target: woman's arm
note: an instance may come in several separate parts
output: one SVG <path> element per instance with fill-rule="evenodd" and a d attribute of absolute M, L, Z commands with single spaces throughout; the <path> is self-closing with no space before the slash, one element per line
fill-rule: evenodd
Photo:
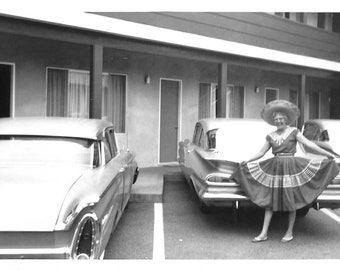
<path fill-rule="evenodd" d="M 265 143 L 259 152 L 249 159 L 245 161 L 243 161 L 242 160 L 241 165 L 244 165 L 249 162 L 259 159 L 264 156 L 271 147 L 271 146 L 267 140 L 266 141 Z"/>
<path fill-rule="evenodd" d="M 305 146 L 315 151 L 321 155 L 328 156 L 326 157 L 334 159 L 335 157 L 333 154 L 323 149 L 313 142 L 309 140 L 300 132 L 298 132 L 296 137 L 299 142 Z"/>

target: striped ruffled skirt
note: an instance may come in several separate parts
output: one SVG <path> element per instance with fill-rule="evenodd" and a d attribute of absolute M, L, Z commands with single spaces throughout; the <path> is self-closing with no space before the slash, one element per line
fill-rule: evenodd
<path fill-rule="evenodd" d="M 260 162 L 251 162 L 245 165 L 239 167 L 232 177 L 241 187 L 252 202 L 261 207 L 272 209 L 274 211 L 293 211 L 301 208 L 313 202 L 336 176 L 339 172 L 338 167 L 334 161 L 329 159 L 319 160 L 311 160 L 299 157 L 289 156 L 277 156 Z"/>

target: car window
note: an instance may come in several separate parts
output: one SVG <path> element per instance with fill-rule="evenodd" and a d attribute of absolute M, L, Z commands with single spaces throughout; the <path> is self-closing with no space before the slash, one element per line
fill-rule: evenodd
<path fill-rule="evenodd" d="M 43 166 L 80 166 L 85 166 L 91 168 L 99 163 L 97 142 L 93 140 L 82 139 L 63 137 L 35 136 L 12 136 L 0 136 L 0 166 L 13 166 L 11 165 L 20 166 Z"/>
<path fill-rule="evenodd" d="M 208 149 L 215 149 L 216 147 L 216 135 L 217 129 L 213 129 L 215 130 L 211 130 L 207 132 L 207 137 Z"/>
<path fill-rule="evenodd" d="M 306 123 L 304 127 L 303 134 L 307 139 L 317 141 L 329 141 L 329 137 L 328 132 L 327 130 L 323 130 L 315 123 Z"/>
<path fill-rule="evenodd" d="M 112 157 L 111 148 L 109 143 L 107 139 L 108 138 L 104 138 L 103 143 L 104 147 L 105 163 L 106 163 L 112 159 Z"/>
<path fill-rule="evenodd" d="M 200 126 L 199 124 L 196 124 L 194 131 L 192 142 L 195 144 L 197 144 L 198 140 L 198 133 Z"/>
<path fill-rule="evenodd" d="M 193 142 L 194 144 L 199 146 L 201 137 L 202 130 L 203 130 L 202 126 L 198 123 L 197 122 L 195 129 L 193 138 Z"/>
<path fill-rule="evenodd" d="M 198 145 L 197 143 L 198 146 L 203 148 L 204 146 L 204 133 L 202 128 L 200 131 Z"/>
<path fill-rule="evenodd" d="M 116 142 L 115 133 L 113 129 L 109 129 L 111 130 L 107 130 L 105 136 L 110 145 L 110 149 L 111 151 L 112 157 L 116 156 L 118 151 L 117 150 L 117 146 Z"/>
<path fill-rule="evenodd" d="M 95 142 L 94 145 L 94 154 L 93 163 L 93 167 L 98 167 L 100 163 L 100 153 L 98 145 L 98 142 Z"/>

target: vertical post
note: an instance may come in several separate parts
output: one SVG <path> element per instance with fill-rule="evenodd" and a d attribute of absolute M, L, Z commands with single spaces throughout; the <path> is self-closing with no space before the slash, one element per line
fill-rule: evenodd
<path fill-rule="evenodd" d="M 218 85 L 216 93 L 216 117 L 219 118 L 226 117 L 226 99 L 227 79 L 227 64 L 225 63 L 219 63 L 218 66 Z"/>
<path fill-rule="evenodd" d="M 303 74 L 299 76 L 300 84 L 300 85 L 298 93 L 298 106 L 300 110 L 300 116 L 298 120 L 298 127 L 301 131 L 302 126 L 305 121 L 305 117 L 304 113 L 305 107 L 306 87 L 306 76 L 307 75 Z"/>
<path fill-rule="evenodd" d="M 90 79 L 90 118 L 101 119 L 102 115 L 102 82 L 103 60 L 103 46 L 96 44 L 91 47 L 91 56 Z"/>

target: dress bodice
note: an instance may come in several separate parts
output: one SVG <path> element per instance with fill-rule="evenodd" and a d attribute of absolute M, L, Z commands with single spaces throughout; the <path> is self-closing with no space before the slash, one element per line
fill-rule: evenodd
<path fill-rule="evenodd" d="M 297 128 L 293 127 L 287 127 L 287 129 L 284 135 L 280 135 L 275 131 L 267 135 L 266 139 L 270 144 L 272 148 L 272 152 L 274 155 L 280 153 L 295 154 L 296 152 L 296 148 L 297 140 L 296 135 L 297 135 L 299 131 Z"/>

